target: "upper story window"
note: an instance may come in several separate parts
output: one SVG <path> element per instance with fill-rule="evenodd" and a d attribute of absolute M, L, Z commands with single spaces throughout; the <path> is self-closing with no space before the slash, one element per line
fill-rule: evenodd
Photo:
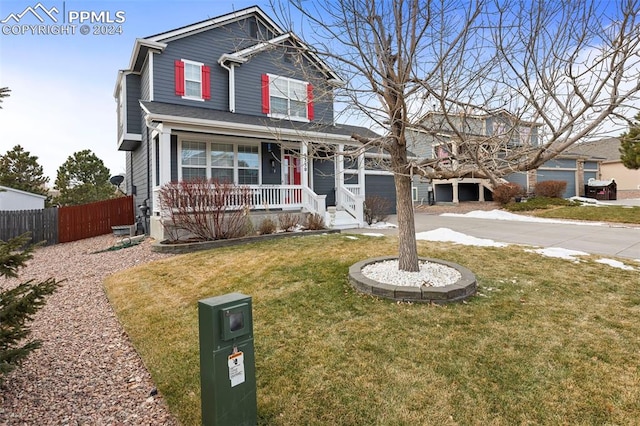
<path fill-rule="evenodd" d="M 285 77 L 268 74 L 262 75 L 262 111 L 270 117 L 279 118 L 286 118 L 298 121 L 310 121 L 314 120 L 313 88 L 310 83 Z"/>
<path fill-rule="evenodd" d="M 210 99 L 210 68 L 202 63 L 182 59 L 184 60 L 175 60 L 175 94 L 185 99 L 198 100 L 202 101 Z"/>

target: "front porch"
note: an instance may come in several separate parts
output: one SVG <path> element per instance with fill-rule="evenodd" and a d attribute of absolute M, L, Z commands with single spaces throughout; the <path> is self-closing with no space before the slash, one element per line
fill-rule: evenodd
<path fill-rule="evenodd" d="M 300 185 L 242 185 L 225 194 L 223 201 L 227 210 L 236 210 L 249 207 L 250 213 L 279 212 L 296 212 L 316 214 L 323 218 L 327 227 L 331 229 L 339 229 L 356 228 L 364 226 L 364 215 L 363 208 L 364 198 L 358 185 L 348 185 L 337 190 L 336 205 L 327 207 L 326 202 L 327 195 L 318 195 L 308 187 Z M 163 205 L 161 201 L 161 187 L 157 186 L 153 190 L 152 216 L 150 222 L 150 235 L 157 240 L 162 241 L 166 237 L 163 223 L 168 217 L 169 213 L 163 210 Z M 179 203 L 175 208 L 184 211 L 192 211 L 210 206 L 222 201 L 216 198 L 216 190 L 214 185 L 210 185 L 211 192 L 197 197 L 189 196 L 182 197 L 178 194 L 174 199 Z"/>

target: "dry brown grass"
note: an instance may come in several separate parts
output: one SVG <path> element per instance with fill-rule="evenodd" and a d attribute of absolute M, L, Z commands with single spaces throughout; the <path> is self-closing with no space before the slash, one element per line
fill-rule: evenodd
<path fill-rule="evenodd" d="M 171 408 L 183 424 L 200 424 L 197 310 L 197 300 L 236 291 L 253 296 L 259 423 L 272 425 L 327 424 L 355 425 L 480 424 L 633 424 L 640 416 L 640 297 L 637 290 L 638 272 L 621 270 L 587 260 L 577 264 L 564 260 L 545 258 L 517 247 L 501 248 L 463 247 L 451 244 L 419 242 L 419 254 L 456 262 L 472 269 L 479 279 L 479 295 L 465 304 L 442 306 L 392 303 L 355 293 L 347 282 L 347 267 L 364 258 L 396 253 L 397 239 L 364 237 L 354 240 L 335 235 L 296 238 L 184 255 L 111 276 L 106 285 L 109 298 Z"/>

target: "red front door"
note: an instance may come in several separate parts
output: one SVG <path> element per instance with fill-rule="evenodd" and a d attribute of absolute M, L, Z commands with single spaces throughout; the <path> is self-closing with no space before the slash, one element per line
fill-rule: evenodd
<path fill-rule="evenodd" d="M 285 185 L 301 185 L 300 163 L 300 159 L 298 157 L 291 155 L 284 155 L 285 175 Z"/>

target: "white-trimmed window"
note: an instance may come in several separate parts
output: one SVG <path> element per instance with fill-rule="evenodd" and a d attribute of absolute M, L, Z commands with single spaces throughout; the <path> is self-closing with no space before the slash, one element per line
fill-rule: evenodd
<path fill-rule="evenodd" d="M 181 154 L 182 168 L 182 180 L 202 179 L 207 178 L 206 146 L 206 142 L 192 141 L 183 141 L 182 144 Z"/>
<path fill-rule="evenodd" d="M 180 165 L 180 174 L 179 179 L 183 180 L 196 179 L 214 179 L 220 182 L 232 183 L 244 185 L 256 185 L 260 183 L 260 150 L 258 144 L 236 144 L 225 142 L 217 142 L 186 139 L 180 139 L 179 151 Z"/>
<path fill-rule="evenodd" d="M 197 100 L 202 101 L 210 99 L 210 68 L 203 63 L 183 59 L 176 60 L 174 65 L 175 69 L 175 94 L 185 99 Z"/>
<path fill-rule="evenodd" d="M 313 87 L 310 83 L 303 81 L 275 75 L 267 74 L 262 76 L 262 111 L 270 117 L 279 118 L 285 118 L 298 121 L 312 121 L 314 118 Z"/>

